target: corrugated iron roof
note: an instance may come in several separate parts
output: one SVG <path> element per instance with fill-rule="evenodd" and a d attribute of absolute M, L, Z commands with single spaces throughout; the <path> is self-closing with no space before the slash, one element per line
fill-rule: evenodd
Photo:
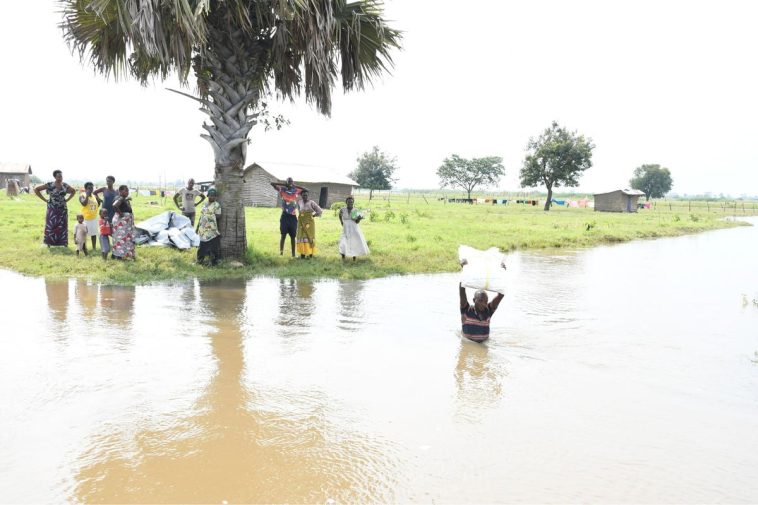
<path fill-rule="evenodd" d="M 32 173 L 30 164 L 18 163 L 12 163 L 0 162 L 0 173 L 23 173 L 30 174 Z"/>
<path fill-rule="evenodd" d="M 264 163 L 254 163 L 245 168 L 246 171 L 257 165 L 270 174 L 280 180 L 284 180 L 288 177 L 292 177 L 294 181 L 305 183 L 312 183 L 321 182 L 359 186 L 359 184 L 345 175 L 341 175 L 334 170 L 328 168 L 308 165 L 292 164 L 273 162 L 266 162 Z"/>
<path fill-rule="evenodd" d="M 620 191 L 624 194 L 628 196 L 644 196 L 645 193 L 641 191 L 633 189 L 628 189 L 624 188 L 626 189 L 618 189 L 610 191 L 598 193 L 593 194 L 596 196 L 599 195 L 603 195 L 613 193 Z"/>

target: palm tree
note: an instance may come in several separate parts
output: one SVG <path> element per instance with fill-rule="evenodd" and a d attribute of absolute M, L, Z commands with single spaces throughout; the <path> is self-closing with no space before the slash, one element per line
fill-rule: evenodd
<path fill-rule="evenodd" d="M 106 76 L 132 76 L 144 84 L 151 78 L 165 79 L 174 72 L 185 85 L 191 72 L 196 80 L 197 96 L 181 93 L 199 102 L 211 121 L 202 125 L 206 132 L 202 135 L 212 146 L 215 162 L 215 182 L 223 209 L 221 250 L 223 257 L 243 257 L 247 246 L 244 212 L 241 198 L 248 134 L 266 112 L 266 98 L 274 94 L 290 100 L 301 94 L 323 114 L 330 115 L 332 90 L 339 77 L 345 91 L 359 89 L 392 66 L 391 50 L 400 48 L 401 32 L 387 26 L 382 16 L 382 3 L 377 0 L 253 0 L 61 0 L 64 19 L 61 25 L 66 41 L 82 60 L 88 59 L 97 71 Z"/>

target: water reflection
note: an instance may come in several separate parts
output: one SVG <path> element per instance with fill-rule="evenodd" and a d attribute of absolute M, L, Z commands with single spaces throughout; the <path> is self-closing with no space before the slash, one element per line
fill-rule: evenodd
<path fill-rule="evenodd" d="M 231 502 L 322 502 L 328 499 L 359 501 L 390 498 L 392 475 L 383 443 L 334 424 L 330 421 L 332 408 L 329 396 L 314 390 L 305 398 L 283 388 L 276 391 L 258 391 L 256 385 L 245 381 L 245 348 L 247 341 L 241 329 L 241 318 L 245 310 L 245 283 L 238 280 L 220 282 L 205 282 L 200 285 L 199 310 L 207 325 L 210 350 L 218 371 L 196 402 L 194 416 L 173 422 L 164 429 L 144 429 L 133 434 L 113 433 L 97 437 L 80 459 L 83 465 L 77 476 L 76 500 L 86 502 L 185 502 L 220 503 L 225 500 Z"/>
<path fill-rule="evenodd" d="M 314 282 L 309 280 L 291 279 L 279 279 L 279 316 L 277 321 L 280 326 L 288 327 L 282 336 L 290 336 L 303 335 L 307 333 L 310 320 L 316 309 L 314 303 L 313 296 L 315 289 Z"/>
<path fill-rule="evenodd" d="M 99 291 L 97 284 L 93 284 L 81 279 L 77 279 L 75 282 L 74 290 L 76 300 L 81 308 L 82 314 L 86 320 L 90 321 L 95 317 L 97 308 Z"/>
<path fill-rule="evenodd" d="M 345 281 L 338 284 L 337 293 L 338 315 L 338 328 L 345 330 L 352 331 L 359 329 L 365 323 L 366 315 L 364 308 L 364 302 L 362 295 L 364 283 L 357 281 L 350 282 Z"/>
<path fill-rule="evenodd" d="M 67 321 L 68 316 L 69 294 L 69 281 L 53 281 L 45 279 L 45 288 L 49 310 L 49 313 L 56 322 L 62 323 Z"/>
<path fill-rule="evenodd" d="M 135 286 L 99 286 L 99 300 L 100 316 L 102 320 L 109 324 L 117 327 L 121 330 L 127 330 L 131 325 L 134 314 Z"/>
<path fill-rule="evenodd" d="M 458 415 L 467 421 L 474 421 L 478 419 L 480 409 L 494 406 L 502 395 L 503 387 L 502 383 L 507 373 L 507 369 L 497 358 L 494 351 L 490 349 L 489 345 L 470 342 L 462 339 L 455 369 L 457 408 Z"/>

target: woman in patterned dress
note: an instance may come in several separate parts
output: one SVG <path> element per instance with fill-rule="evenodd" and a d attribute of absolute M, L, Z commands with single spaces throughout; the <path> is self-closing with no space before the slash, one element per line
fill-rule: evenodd
<path fill-rule="evenodd" d="M 128 186 L 122 184 L 119 188 L 119 196 L 114 200 L 113 207 L 115 211 L 112 224 L 112 233 L 113 237 L 112 256 L 117 259 L 136 258 L 134 238 L 134 218 L 130 202 Z"/>
<path fill-rule="evenodd" d="M 67 203 L 75 194 L 75 190 L 63 181 L 62 170 L 55 170 L 53 173 L 54 181 L 34 187 L 35 194 L 41 199 L 47 203 L 47 208 L 44 233 L 44 243 L 48 246 L 68 246 L 68 214 Z M 47 200 L 41 193 L 44 189 L 48 196 Z"/>
<path fill-rule="evenodd" d="M 211 266 L 215 266 L 220 257 L 220 242 L 221 238 L 218 221 L 221 216 L 221 207 L 217 199 L 218 194 L 216 188 L 210 188 L 207 193 L 207 202 L 201 210 L 197 228 L 197 232 L 200 238 L 200 243 L 197 253 L 197 263 L 202 264 L 207 256 Z"/>
<path fill-rule="evenodd" d="M 299 211 L 297 233 L 297 250 L 301 258 L 311 258 L 316 251 L 316 230 L 314 218 L 321 216 L 322 210 L 316 203 L 309 199 L 309 191 L 303 190 L 298 201 L 298 209 Z"/>

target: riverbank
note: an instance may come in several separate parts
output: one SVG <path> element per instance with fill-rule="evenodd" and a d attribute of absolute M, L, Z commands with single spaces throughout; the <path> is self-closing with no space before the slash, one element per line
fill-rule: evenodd
<path fill-rule="evenodd" d="M 80 258 L 76 256 L 72 237 L 69 248 L 48 248 L 42 244 L 45 204 L 32 195 L 23 195 L 15 200 L 0 196 L 0 266 L 25 274 L 50 278 L 74 277 L 115 284 L 138 284 L 194 278 L 205 279 L 246 277 L 257 275 L 280 277 L 364 279 L 400 274 L 447 272 L 457 270 L 457 245 L 465 244 L 482 249 L 497 247 L 504 251 L 549 248 L 579 248 L 639 239 L 675 236 L 746 224 L 722 219 L 727 215 L 720 207 L 712 210 L 677 207 L 655 210 L 644 209 L 635 214 L 597 213 L 591 209 L 556 207 L 548 213 L 537 207 L 514 204 L 503 206 L 457 204 L 400 196 L 391 200 L 359 198 L 355 207 L 372 209 L 370 215 L 361 225 L 372 252 L 368 258 L 342 262 L 336 249 L 341 227 L 335 211 L 327 210 L 317 221 L 317 255 L 311 261 L 279 256 L 279 209 L 249 207 L 246 212 L 249 250 L 242 267 L 226 261 L 214 269 L 194 265 L 196 249 L 181 251 L 173 248 L 137 247 L 138 259 L 133 262 L 103 261 L 98 253 Z M 133 203 L 137 223 L 174 206 L 170 199 L 136 196 Z M 79 205 L 75 198 L 69 205 L 69 233 L 73 230 Z"/>

